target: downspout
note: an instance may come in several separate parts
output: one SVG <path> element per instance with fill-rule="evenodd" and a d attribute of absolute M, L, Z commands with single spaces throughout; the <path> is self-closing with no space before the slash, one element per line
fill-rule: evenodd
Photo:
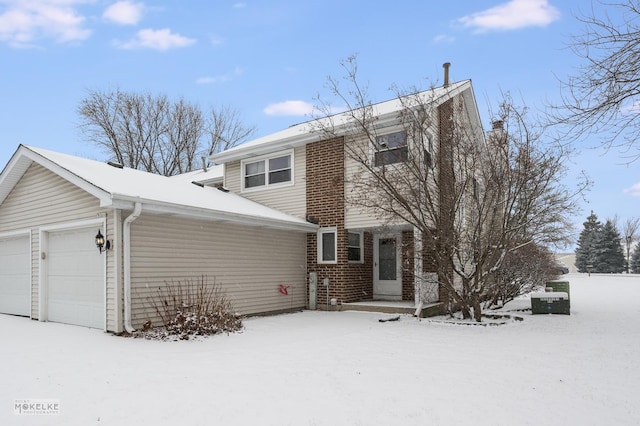
<path fill-rule="evenodd" d="M 124 220 L 123 227 L 124 258 L 123 261 L 124 283 L 124 327 L 127 332 L 131 333 L 135 331 L 131 324 L 131 243 L 131 223 L 137 219 L 140 215 L 142 210 L 142 204 L 138 202 L 135 202 L 133 213 Z"/>

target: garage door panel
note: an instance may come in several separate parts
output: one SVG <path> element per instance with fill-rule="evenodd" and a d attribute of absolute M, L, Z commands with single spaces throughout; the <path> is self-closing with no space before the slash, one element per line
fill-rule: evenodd
<path fill-rule="evenodd" d="M 104 305 L 101 303 L 89 303 L 85 302 L 79 303 L 75 300 L 54 300 L 50 299 L 48 304 L 49 316 L 50 321 L 58 322 L 67 324 L 84 326 L 94 328 L 103 328 Z"/>
<path fill-rule="evenodd" d="M 48 236 L 47 304 L 48 312 L 48 319 L 52 321 L 98 328 L 102 328 L 104 324 L 105 311 L 104 298 L 104 253 L 100 253 L 94 243 L 96 227 L 52 232 Z"/>
<path fill-rule="evenodd" d="M 30 305 L 31 283 L 30 246 L 29 235 L 0 239 L 0 313 L 4 313 L 16 315 L 30 316 Z"/>

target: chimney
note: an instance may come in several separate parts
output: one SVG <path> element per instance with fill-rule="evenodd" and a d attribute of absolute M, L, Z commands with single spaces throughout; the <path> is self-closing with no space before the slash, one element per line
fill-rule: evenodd
<path fill-rule="evenodd" d="M 449 84 L 449 68 L 451 64 L 449 62 L 445 62 L 443 65 L 444 71 L 444 82 L 443 87 L 447 87 Z"/>

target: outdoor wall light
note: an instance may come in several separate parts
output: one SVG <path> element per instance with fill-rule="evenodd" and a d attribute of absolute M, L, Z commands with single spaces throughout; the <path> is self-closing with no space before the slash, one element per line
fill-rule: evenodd
<path fill-rule="evenodd" d="M 98 248 L 101 254 L 103 250 L 103 246 L 105 252 L 110 249 L 111 245 L 110 241 L 104 239 L 106 238 L 102 235 L 100 230 L 98 230 L 98 232 L 96 236 L 95 237 L 95 241 L 96 245 Z"/>

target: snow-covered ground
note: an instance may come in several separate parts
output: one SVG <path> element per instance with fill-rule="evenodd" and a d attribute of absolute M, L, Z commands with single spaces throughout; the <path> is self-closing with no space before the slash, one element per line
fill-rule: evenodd
<path fill-rule="evenodd" d="M 162 342 L 118 337 L 95 330 L 0 315 L 0 425 L 459 425 L 640 425 L 640 276 L 570 274 L 571 315 L 533 315 L 523 312 L 524 321 L 493 327 L 454 325 L 406 316 L 395 322 L 378 322 L 389 315 L 351 312 L 311 312 L 247 319 L 243 333 L 187 342 Z M 27 416 L 14 414 L 14 399 L 57 399 L 60 403 L 58 415 Z M 510 306 L 528 304 L 520 300 Z"/>

